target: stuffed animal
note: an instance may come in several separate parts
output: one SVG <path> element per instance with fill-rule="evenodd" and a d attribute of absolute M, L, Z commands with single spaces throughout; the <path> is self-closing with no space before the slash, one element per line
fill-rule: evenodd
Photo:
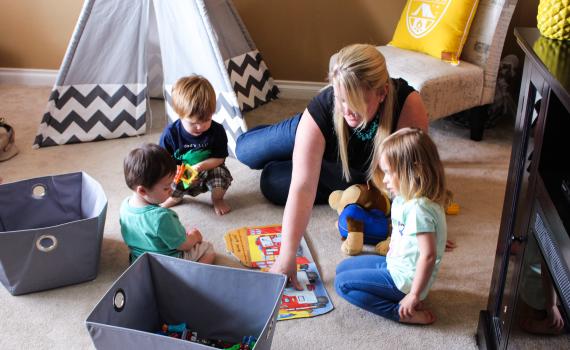
<path fill-rule="evenodd" d="M 341 247 L 342 251 L 348 255 L 356 255 L 361 253 L 363 248 L 363 244 L 376 244 L 375 251 L 379 254 L 384 255 L 388 252 L 390 225 L 390 202 L 388 197 L 375 187 L 364 184 L 357 184 L 349 187 L 343 191 L 339 190 L 333 192 L 329 197 L 329 204 L 331 208 L 336 210 L 339 215 L 339 219 L 337 223 L 341 238 L 345 239 Z"/>

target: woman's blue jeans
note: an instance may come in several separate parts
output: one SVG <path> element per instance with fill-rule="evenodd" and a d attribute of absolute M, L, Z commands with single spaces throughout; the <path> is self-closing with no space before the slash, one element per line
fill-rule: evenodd
<path fill-rule="evenodd" d="M 239 136 L 236 145 L 236 158 L 252 169 L 262 169 L 260 184 L 261 191 L 266 198 L 275 204 L 284 205 L 287 199 L 292 173 L 292 156 L 297 128 L 301 118 L 301 113 L 276 124 L 259 126 L 250 130 Z M 315 204 L 327 204 L 330 193 L 335 190 L 343 190 L 354 183 L 366 183 L 366 176 L 361 172 L 350 169 L 352 180 L 349 184 L 342 177 L 342 167 L 340 163 L 323 160 L 321 167 L 320 177 L 315 200 Z"/>
<path fill-rule="evenodd" d="M 336 292 L 349 302 L 359 307 L 376 314 L 395 321 L 399 321 L 399 303 L 406 295 L 397 288 L 387 268 L 386 259 L 384 256 L 374 255 L 363 255 L 346 259 L 337 266 L 335 279 L 334 283 Z"/>

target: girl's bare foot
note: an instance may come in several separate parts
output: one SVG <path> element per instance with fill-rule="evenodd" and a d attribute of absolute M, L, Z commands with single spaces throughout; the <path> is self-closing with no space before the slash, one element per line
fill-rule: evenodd
<path fill-rule="evenodd" d="M 423 301 L 421 301 L 415 306 L 415 310 L 420 311 L 425 310 L 426 308 Z"/>
<path fill-rule="evenodd" d="M 214 209 L 217 215 L 223 215 L 231 211 L 231 207 L 222 199 L 212 199 Z"/>
<path fill-rule="evenodd" d="M 429 310 L 416 310 L 412 317 L 406 318 L 400 318 L 400 322 L 403 323 L 427 325 L 434 323 L 436 319 L 435 315 Z"/>

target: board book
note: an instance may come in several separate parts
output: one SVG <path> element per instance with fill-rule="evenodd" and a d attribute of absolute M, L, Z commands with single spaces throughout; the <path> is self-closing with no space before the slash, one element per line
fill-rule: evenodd
<path fill-rule="evenodd" d="M 288 285 L 283 292 L 278 320 L 284 320 L 317 316 L 329 312 L 334 308 L 321 279 L 309 249 L 304 238 L 302 238 L 297 253 L 297 278 L 304 290 L 298 291 Z M 248 267 L 261 269 L 263 271 L 268 271 L 275 261 L 279 254 L 281 242 L 281 225 L 269 225 L 267 226 L 245 227 L 230 231 L 224 236 L 227 250 L 233 254 L 242 264 Z"/>

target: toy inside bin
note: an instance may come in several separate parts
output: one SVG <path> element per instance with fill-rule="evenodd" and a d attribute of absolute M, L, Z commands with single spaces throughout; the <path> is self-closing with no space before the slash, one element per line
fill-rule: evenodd
<path fill-rule="evenodd" d="M 97 276 L 107 205 L 107 199 L 100 184 L 84 172 L 41 177 L 0 185 L 0 281 L 12 295 L 16 295 L 39 291 L 92 280 Z"/>
<path fill-rule="evenodd" d="M 279 306 L 286 279 L 283 275 L 197 263 L 167 256 L 145 253 L 130 266 L 103 297 L 86 320 L 87 327 L 96 348 L 105 349 L 123 349 L 127 343 L 129 348 L 138 349 L 209 349 L 213 347 L 158 334 L 164 324 L 172 325 L 185 323 L 188 329 L 197 333 L 200 338 L 217 339 L 237 344 L 246 336 L 254 336 L 257 340 L 254 349 L 270 349 Z"/>

